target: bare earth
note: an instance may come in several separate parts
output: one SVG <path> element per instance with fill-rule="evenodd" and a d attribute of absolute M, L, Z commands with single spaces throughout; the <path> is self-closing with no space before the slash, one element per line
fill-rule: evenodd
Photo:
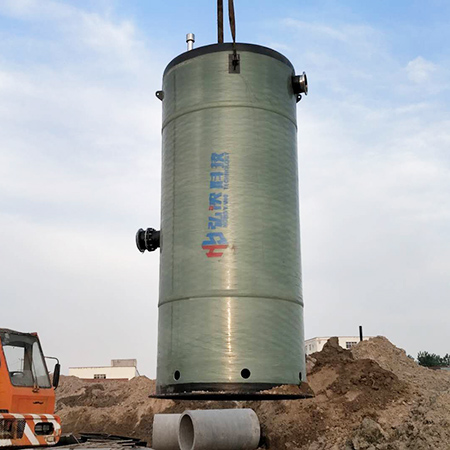
<path fill-rule="evenodd" d="M 148 395 L 154 392 L 155 382 L 143 376 L 129 381 L 86 382 L 74 377 L 61 377 L 61 384 L 57 391 L 57 412 L 63 421 L 63 432 L 97 432 L 139 437 L 151 444 L 152 422 L 154 413 L 180 413 L 187 409 L 237 408 L 250 407 L 256 411 L 262 427 L 261 449 L 286 450 L 413 450 L 450 449 L 450 372 L 430 370 L 419 366 L 384 337 L 377 337 L 359 344 L 350 351 L 339 348 L 336 338 L 331 338 L 322 351 L 308 358 L 308 381 L 315 394 L 315 398 L 299 400 L 273 400 L 254 402 L 180 401 L 149 399 Z"/>

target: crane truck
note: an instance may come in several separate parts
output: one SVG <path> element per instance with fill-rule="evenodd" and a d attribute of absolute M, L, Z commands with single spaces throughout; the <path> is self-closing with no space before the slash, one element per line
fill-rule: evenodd
<path fill-rule="evenodd" d="M 46 446 L 57 445 L 61 435 L 61 422 L 59 417 L 54 415 L 55 403 L 55 390 L 59 383 L 60 366 L 58 361 L 53 372 L 53 380 L 51 381 L 44 356 L 37 333 L 24 333 L 0 328 L 0 447 L 17 447 Z"/>

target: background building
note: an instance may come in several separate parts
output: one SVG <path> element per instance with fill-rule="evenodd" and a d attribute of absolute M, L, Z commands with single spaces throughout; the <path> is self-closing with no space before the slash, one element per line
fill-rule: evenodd
<path fill-rule="evenodd" d="M 137 359 L 115 359 L 111 361 L 111 366 L 83 367 L 69 367 L 69 376 L 75 376 L 82 379 L 107 379 L 114 380 L 125 379 L 129 380 L 139 375 L 137 368 Z"/>
<path fill-rule="evenodd" d="M 305 340 L 305 351 L 306 355 L 316 352 L 321 351 L 326 342 L 330 339 L 330 336 L 326 337 L 317 337 Z M 345 349 L 351 349 L 352 347 L 360 342 L 359 336 L 340 336 L 338 338 L 340 346 Z M 373 336 L 365 336 L 362 340 L 368 340 Z"/>

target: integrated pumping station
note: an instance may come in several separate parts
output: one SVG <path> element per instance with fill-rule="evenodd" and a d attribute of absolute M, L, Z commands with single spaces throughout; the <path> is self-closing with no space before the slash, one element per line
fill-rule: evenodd
<path fill-rule="evenodd" d="M 296 105 L 308 89 L 306 74 L 297 75 L 290 61 L 275 50 L 261 46 L 236 42 L 233 0 L 228 0 L 232 43 L 223 43 L 223 3 L 218 0 L 218 43 L 194 49 L 194 34 L 187 34 L 187 50 L 171 61 L 164 71 L 162 87 L 156 94 L 162 105 L 162 188 L 160 229 L 140 229 L 135 238 L 140 252 L 160 250 L 159 324 L 156 397 L 171 399 L 260 400 L 301 398 L 307 396 L 304 345 L 302 284 L 301 274 Z M 182 414 L 155 415 L 153 433 L 153 449 L 257 449 L 260 439 L 259 420 L 252 409 L 190 410 Z"/>

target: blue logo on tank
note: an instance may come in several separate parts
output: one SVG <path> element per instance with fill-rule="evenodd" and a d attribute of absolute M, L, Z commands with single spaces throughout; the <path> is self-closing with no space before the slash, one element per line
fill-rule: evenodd
<path fill-rule="evenodd" d="M 210 166 L 211 168 L 209 184 L 208 230 L 214 230 L 214 232 L 209 232 L 205 234 L 207 239 L 202 242 L 202 249 L 207 250 L 206 257 L 219 257 L 223 256 L 223 252 L 229 245 L 224 233 L 228 227 L 228 213 L 229 197 L 227 191 L 229 187 L 229 153 L 223 153 L 212 153 Z"/>

